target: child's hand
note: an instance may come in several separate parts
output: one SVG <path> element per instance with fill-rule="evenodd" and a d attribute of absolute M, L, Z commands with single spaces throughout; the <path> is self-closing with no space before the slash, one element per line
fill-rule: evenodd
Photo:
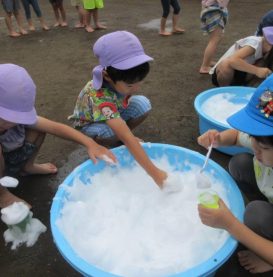
<path fill-rule="evenodd" d="M 163 184 L 165 180 L 166 180 L 168 176 L 166 172 L 160 169 L 157 169 L 157 170 L 156 174 L 151 177 L 153 178 L 155 182 L 160 188 L 161 189 L 163 188 Z"/>
<path fill-rule="evenodd" d="M 93 146 L 88 148 L 88 151 L 87 149 L 90 158 L 93 162 L 95 165 L 97 162 L 97 158 L 107 161 L 107 160 L 111 160 L 113 164 L 114 163 L 117 163 L 117 160 L 115 156 L 111 151 L 104 147 L 98 144 L 93 145 Z"/>
<path fill-rule="evenodd" d="M 231 212 L 222 200 L 223 199 L 219 199 L 219 207 L 218 209 L 214 209 L 206 208 L 200 204 L 198 206 L 198 210 L 200 218 L 203 224 L 216 228 L 219 228 L 228 230 L 232 225 L 235 219 L 235 218 Z"/>
<path fill-rule="evenodd" d="M 258 67 L 256 71 L 256 76 L 260 78 L 267 78 L 272 72 L 269 68 L 265 67 Z"/>
<path fill-rule="evenodd" d="M 216 130 L 209 130 L 197 138 L 197 140 L 198 144 L 208 149 L 209 145 L 210 146 L 212 142 L 213 143 L 213 147 L 219 147 L 220 143 L 220 132 Z"/>

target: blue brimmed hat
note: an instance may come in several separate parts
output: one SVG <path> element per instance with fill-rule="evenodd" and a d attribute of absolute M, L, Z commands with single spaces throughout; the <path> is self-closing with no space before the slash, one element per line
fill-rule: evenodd
<path fill-rule="evenodd" d="M 242 109 L 228 118 L 227 121 L 233 128 L 251 135 L 258 136 L 273 136 L 273 73 L 267 79 L 263 81 L 255 91 L 252 97 L 247 105 Z"/>

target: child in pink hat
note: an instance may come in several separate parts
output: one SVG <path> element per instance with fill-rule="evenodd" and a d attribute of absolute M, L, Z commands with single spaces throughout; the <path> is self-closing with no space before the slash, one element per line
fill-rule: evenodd
<path fill-rule="evenodd" d="M 57 172 L 56 166 L 51 163 L 45 163 L 39 164 L 34 161 L 47 133 L 76 142 L 86 147 L 90 158 L 95 162 L 97 158 L 103 158 L 103 155 L 107 155 L 111 160 L 116 161 L 116 159 L 111 152 L 83 134 L 66 125 L 38 116 L 34 107 L 36 91 L 36 87 L 33 81 L 25 69 L 19 66 L 12 64 L 0 64 L 0 145 L 1 149 L 0 156 L 0 177 L 5 175 L 28 174 L 53 174 Z M 0 185 L 0 207 L 3 208 L 15 202 L 23 201 L 11 193 L 5 188 Z"/>
<path fill-rule="evenodd" d="M 96 41 L 93 48 L 93 52 L 99 61 L 99 65 L 93 69 L 92 78 L 85 86 L 79 94 L 73 114 L 68 118 L 74 121 L 74 127 L 78 128 L 85 134 L 91 137 L 101 144 L 109 146 L 115 146 L 121 142 L 123 142 L 138 162 L 154 180 L 161 187 L 167 176 L 166 172 L 156 167 L 147 156 L 138 139 L 133 135 L 132 130 L 144 121 L 152 108 L 150 102 L 146 97 L 141 95 L 137 95 L 142 81 L 149 72 L 149 62 L 153 59 L 146 54 L 138 38 L 133 34 L 126 31 L 116 31 L 103 36 Z"/>

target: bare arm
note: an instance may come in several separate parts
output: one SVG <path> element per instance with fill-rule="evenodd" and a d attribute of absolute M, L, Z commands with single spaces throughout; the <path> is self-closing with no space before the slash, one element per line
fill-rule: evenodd
<path fill-rule="evenodd" d="M 260 78 L 265 78 L 270 74 L 273 72 L 270 69 L 265 67 L 261 67 L 247 63 L 245 60 L 248 57 L 254 54 L 255 53 L 255 49 L 249 46 L 244 46 L 244 47 L 240 49 L 230 57 L 228 58 L 230 62 L 230 66 L 234 69 L 245 72 L 255 75 Z"/>
<path fill-rule="evenodd" d="M 200 205 L 198 207 L 199 215 L 203 223 L 207 225 L 215 228 L 219 228 L 227 230 L 232 236 L 243 244 L 257 255 L 263 259 L 271 265 L 273 265 L 273 242 L 262 237 L 257 234 L 250 229 L 236 218 L 234 216 L 226 206 L 222 200 L 220 200 L 220 205 L 219 209 L 209 209 L 205 208 Z"/>
<path fill-rule="evenodd" d="M 121 119 L 119 118 L 115 118 L 117 119 L 111 119 L 107 121 L 107 123 L 112 129 L 115 133 L 118 138 L 124 143 L 136 160 L 154 180 L 161 188 L 162 186 L 164 181 L 167 177 L 167 175 L 165 171 L 163 171 L 154 165 L 147 155 L 142 147 L 139 142 L 128 127 L 126 123 Z"/>
<path fill-rule="evenodd" d="M 39 116 L 37 122 L 33 128 L 37 130 L 42 132 L 51 134 L 67 140 L 73 141 L 82 145 L 86 147 L 90 158 L 96 164 L 96 158 L 103 159 L 103 155 L 105 155 L 115 162 L 116 162 L 116 158 L 112 152 L 96 143 L 95 141 L 87 136 L 67 125 L 53 121 L 47 119 Z"/>
<path fill-rule="evenodd" d="M 197 138 L 197 140 L 198 144 L 206 148 L 208 148 L 211 143 L 213 143 L 213 147 L 227 146 L 240 145 L 238 141 L 238 137 L 239 133 L 237 130 L 233 129 L 227 129 L 227 130 L 220 132 L 216 130 L 209 130 Z"/>

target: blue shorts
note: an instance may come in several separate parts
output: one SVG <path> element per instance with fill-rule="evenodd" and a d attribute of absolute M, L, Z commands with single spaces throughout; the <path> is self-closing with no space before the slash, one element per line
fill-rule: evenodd
<path fill-rule="evenodd" d="M 37 147 L 36 145 L 26 142 L 25 142 L 23 146 L 12 151 L 8 152 L 3 152 L 3 155 L 5 163 L 5 172 L 4 172 L 6 176 L 13 176 L 17 174 L 21 169 L 27 161 L 33 154 L 36 151 Z"/>
<path fill-rule="evenodd" d="M 121 117 L 124 121 L 127 121 L 131 119 L 136 119 L 142 116 L 151 110 L 151 105 L 149 99 L 144 96 L 137 95 L 131 97 L 129 103 L 128 107 L 125 109 L 121 109 L 119 110 Z M 98 137 L 105 138 L 110 138 L 115 136 L 114 132 L 113 131 L 106 123 L 102 122 L 96 122 L 84 126 L 81 130 L 84 134 L 90 137 L 94 138 Z"/>
<path fill-rule="evenodd" d="M 10 13 L 17 12 L 20 10 L 20 5 L 19 0 L 2 0 L 2 4 L 3 8 L 4 9 L 6 13 Z"/>

